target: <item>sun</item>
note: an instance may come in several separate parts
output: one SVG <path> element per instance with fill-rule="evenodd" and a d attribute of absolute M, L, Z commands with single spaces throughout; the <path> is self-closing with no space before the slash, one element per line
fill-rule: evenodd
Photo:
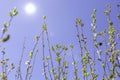
<path fill-rule="evenodd" d="M 27 3 L 25 6 L 25 12 L 30 15 L 34 14 L 36 11 L 36 5 L 35 7 L 34 3 Z"/>

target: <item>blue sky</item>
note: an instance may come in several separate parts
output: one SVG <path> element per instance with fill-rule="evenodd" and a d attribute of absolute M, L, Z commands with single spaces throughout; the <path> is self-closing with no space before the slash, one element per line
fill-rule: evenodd
<path fill-rule="evenodd" d="M 107 25 L 107 21 L 103 12 L 106 10 L 106 4 L 109 3 L 111 4 L 112 8 L 112 13 L 111 17 L 116 26 L 118 26 L 117 22 L 118 22 L 116 18 L 115 18 L 117 13 L 117 9 L 115 5 L 120 2 L 119 0 L 18 0 L 1 0 L 0 3 L 0 28 L 2 28 L 2 25 L 4 21 L 8 21 L 9 19 L 8 15 L 8 11 L 14 8 L 15 7 L 17 7 L 19 14 L 14 18 L 10 27 L 7 33 L 8 33 L 11 35 L 11 39 L 6 43 L 2 45 L 5 46 L 6 46 L 7 57 L 9 56 L 11 60 L 9 61 L 12 62 L 14 61 L 17 65 L 18 64 L 17 60 L 19 59 L 21 51 L 22 51 L 22 46 L 24 39 L 25 36 L 26 38 L 26 46 L 27 48 L 25 52 L 25 61 L 29 58 L 27 57 L 29 52 L 32 48 L 34 43 L 34 36 L 39 34 L 42 30 L 41 25 L 42 27 L 43 21 L 42 16 L 47 16 L 47 20 L 46 21 L 51 43 L 51 45 L 60 44 L 62 43 L 63 44 L 68 46 L 71 42 L 74 46 L 75 44 L 75 50 L 79 49 L 78 48 L 77 44 L 78 46 L 76 35 L 75 23 L 75 19 L 78 18 L 82 19 L 84 24 L 85 24 L 85 31 L 86 35 L 88 38 L 88 44 L 91 44 L 91 37 L 90 30 L 91 26 L 90 25 L 92 21 L 91 16 L 93 9 L 95 8 L 97 9 L 97 13 L 96 17 L 97 17 L 98 30 L 100 31 L 104 29 Z M 43 55 L 39 54 L 38 53 L 36 65 L 32 80 L 44 80 L 42 74 L 42 62 L 40 58 Z M 29 2 L 33 3 L 36 5 L 37 9 L 36 13 L 32 15 L 28 15 L 24 10 L 24 6 Z M 79 52 L 78 51 L 74 51 L 76 52 L 76 59 L 77 57 Z M 25 67 L 24 61 L 23 63 L 23 67 Z M 14 75 L 11 79 L 8 80 L 13 80 Z M 88 45 L 89 49 L 91 45 Z"/>

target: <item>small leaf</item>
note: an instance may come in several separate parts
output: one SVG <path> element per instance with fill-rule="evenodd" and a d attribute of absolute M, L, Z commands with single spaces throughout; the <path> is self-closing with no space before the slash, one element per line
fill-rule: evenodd
<path fill-rule="evenodd" d="M 55 60 L 59 63 L 60 63 L 61 59 L 61 57 L 57 57 Z"/>
<path fill-rule="evenodd" d="M 59 77 L 56 73 L 55 78 L 55 80 L 59 78 Z"/>
<path fill-rule="evenodd" d="M 3 71 L 0 75 L 0 77 L 4 80 L 6 80 L 6 75 Z"/>
<path fill-rule="evenodd" d="M 70 46 L 70 48 L 73 48 L 74 47 L 71 43 Z"/>
<path fill-rule="evenodd" d="M 74 61 L 73 60 L 72 65 L 75 65 L 77 63 Z"/>
<path fill-rule="evenodd" d="M 54 69 L 53 67 L 51 70 L 51 71 L 53 74 L 55 70 Z"/>
<path fill-rule="evenodd" d="M 12 11 L 9 11 L 8 15 L 11 17 L 13 16 Z"/>
<path fill-rule="evenodd" d="M 1 61 L 2 65 L 5 65 L 7 63 L 5 62 L 7 61 L 3 60 Z"/>
<path fill-rule="evenodd" d="M 46 18 L 46 16 L 43 16 L 44 21 Z"/>
<path fill-rule="evenodd" d="M 39 39 L 39 36 L 35 36 L 35 38 L 38 42 Z"/>
<path fill-rule="evenodd" d="M 69 49 L 65 46 L 64 45 L 63 50 L 67 51 L 65 50 L 67 50 Z"/>
<path fill-rule="evenodd" d="M 30 61 L 26 61 L 25 63 L 26 65 L 30 65 Z"/>
<path fill-rule="evenodd" d="M 32 50 L 29 54 L 29 57 L 32 58 L 33 57 L 33 53 Z"/>
<path fill-rule="evenodd" d="M 7 28 L 3 27 L 2 30 L 2 31 L 4 34 L 7 30 Z"/>
<path fill-rule="evenodd" d="M 46 60 L 49 60 L 50 58 L 50 56 L 48 56 L 47 55 Z"/>
<path fill-rule="evenodd" d="M 89 54 L 88 50 L 86 53 L 85 51 L 86 56 L 90 55 Z"/>
<path fill-rule="evenodd" d="M 94 24 L 95 23 L 97 19 L 95 17 L 93 20 Z"/>
<path fill-rule="evenodd" d="M 4 37 L 2 41 L 5 42 L 9 40 L 10 39 L 10 35 L 8 34 L 5 38 Z"/>
<path fill-rule="evenodd" d="M 105 64 L 103 63 L 102 62 L 102 67 L 105 68 Z"/>
<path fill-rule="evenodd" d="M 98 34 L 99 36 L 103 34 L 103 32 L 99 32 Z"/>
<path fill-rule="evenodd" d="M 80 25 L 82 21 L 78 18 L 76 18 L 76 24 L 79 25 Z"/>
<path fill-rule="evenodd" d="M 95 18 L 94 14 L 91 14 L 91 18 Z"/>
<path fill-rule="evenodd" d="M 114 22 L 109 21 L 109 23 L 108 21 L 109 25 L 111 25 L 112 27 L 113 23 Z"/>
<path fill-rule="evenodd" d="M 52 47 L 52 51 L 55 51 L 54 47 L 52 45 L 51 49 Z"/>
<path fill-rule="evenodd" d="M 94 14 L 98 11 L 96 9 L 93 10 Z"/>
<path fill-rule="evenodd" d="M 68 62 L 63 62 L 64 67 L 67 68 L 68 68 Z"/>
<path fill-rule="evenodd" d="M 62 80 L 67 80 L 66 76 L 63 76 Z"/>
<path fill-rule="evenodd" d="M 46 24 L 43 24 L 42 28 L 45 32 L 47 29 Z"/>
<path fill-rule="evenodd" d="M 110 12 L 106 10 L 107 11 L 104 11 L 105 16 L 106 15 L 109 15 Z"/>
<path fill-rule="evenodd" d="M 56 47 L 56 48 L 58 51 L 61 47 L 61 45 L 57 44 Z"/>
<path fill-rule="evenodd" d="M 3 25 L 5 28 L 9 26 L 9 23 L 5 22 L 4 23 Z"/>
<path fill-rule="evenodd" d="M 13 16 L 16 16 L 18 13 L 18 11 L 16 7 L 13 9 Z"/>
<path fill-rule="evenodd" d="M 11 70 L 13 70 L 15 68 L 14 63 L 11 63 Z"/>

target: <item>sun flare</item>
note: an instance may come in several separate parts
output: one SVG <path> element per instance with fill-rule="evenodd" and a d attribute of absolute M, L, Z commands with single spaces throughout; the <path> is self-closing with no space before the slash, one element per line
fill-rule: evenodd
<path fill-rule="evenodd" d="M 30 15 L 35 13 L 36 11 L 36 7 L 33 3 L 29 3 L 27 4 L 26 4 L 25 8 L 25 12 Z"/>

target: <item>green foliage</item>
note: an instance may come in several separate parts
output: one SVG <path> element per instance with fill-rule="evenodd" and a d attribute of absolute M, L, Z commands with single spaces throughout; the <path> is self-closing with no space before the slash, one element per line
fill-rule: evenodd
<path fill-rule="evenodd" d="M 30 51 L 29 56 L 31 59 L 33 57 L 33 53 L 34 52 Z"/>
<path fill-rule="evenodd" d="M 68 48 L 67 46 L 62 44 L 58 44 L 51 46 L 49 36 L 47 29 L 46 18 L 46 16 L 43 16 L 44 23 L 43 23 L 42 27 L 42 31 L 40 35 L 35 36 L 35 44 L 34 44 L 32 49 L 29 53 L 29 60 L 28 60 L 25 62 L 26 66 L 26 71 L 25 78 L 23 79 L 21 65 L 25 48 L 25 43 L 23 43 L 23 47 L 21 56 L 20 57 L 19 63 L 17 69 L 14 64 L 15 63 L 12 63 L 9 65 L 8 66 L 9 58 L 5 58 L 6 52 L 4 47 L 0 47 L 3 49 L 1 51 L 2 55 L 1 64 L 2 70 L 0 73 L 0 79 L 3 80 L 8 80 L 8 77 L 9 73 L 16 69 L 16 71 L 15 76 L 16 80 L 32 80 L 31 79 L 34 69 L 34 67 L 36 60 L 37 53 L 39 52 L 38 48 L 38 44 L 42 45 L 42 52 L 41 50 L 42 55 L 43 71 L 44 79 L 47 80 L 69 80 L 68 75 L 69 77 L 69 71 L 70 69 L 72 73 L 73 72 L 71 80 L 96 80 L 100 79 L 105 80 L 115 80 L 118 78 L 120 78 L 120 71 L 117 69 L 120 69 L 120 60 L 119 62 L 120 51 L 118 47 L 118 42 L 120 38 L 119 35 L 119 30 L 114 29 L 114 25 L 110 17 L 111 11 L 111 7 L 109 3 L 107 6 L 107 10 L 104 11 L 104 15 L 105 14 L 107 19 L 108 29 L 104 29 L 103 31 L 98 32 L 97 29 L 97 19 L 96 15 L 97 13 L 97 9 L 93 9 L 93 13 L 91 14 L 91 18 L 92 20 L 91 25 L 92 41 L 91 41 L 93 45 L 89 47 L 88 48 L 87 40 L 88 40 L 84 32 L 84 24 L 82 20 L 78 18 L 76 18 L 76 24 L 75 29 L 76 27 L 76 33 L 78 41 L 79 49 L 75 52 L 74 53 L 74 48 L 76 45 L 73 46 L 71 43 Z M 9 11 L 10 20 L 8 22 L 4 22 L 2 30 L 1 41 L 3 42 L 7 42 L 10 38 L 10 34 L 6 35 L 6 33 L 9 27 L 14 16 L 15 16 L 19 13 L 18 12 L 17 8 L 12 9 L 14 10 Z M 97 73 L 98 68 L 97 70 L 96 66 L 102 67 L 101 68 L 102 74 Z M 75 58 L 76 52 L 78 53 L 79 51 L 79 59 L 78 62 Z M 120 14 L 117 15 L 119 22 L 120 20 Z M 42 43 L 43 44 L 38 43 L 41 39 Z M 90 51 L 93 46 L 94 51 Z M 120 6 L 118 3 L 117 7 L 120 8 Z M 72 60 L 70 63 L 69 59 L 73 59 Z M 100 74 L 103 77 L 99 77 Z M 82 76 L 80 76 L 80 74 L 81 72 Z M 48 53 L 45 52 L 48 51 Z M 71 65 L 69 64 L 72 64 L 72 67 Z M 72 56 L 67 56 L 70 55 Z M 96 65 L 99 64 L 101 65 Z M 9 69 L 7 68 L 10 67 Z"/>
<path fill-rule="evenodd" d="M 9 11 L 8 15 L 11 17 L 16 16 L 18 13 L 18 11 L 16 7 L 11 11 Z"/>
<path fill-rule="evenodd" d="M 45 25 L 44 23 L 42 27 L 45 32 L 47 29 L 46 24 Z"/>
<path fill-rule="evenodd" d="M 10 39 L 10 35 L 8 35 L 10 34 L 6 35 L 5 39 L 4 37 L 2 41 L 5 42 L 9 40 Z"/>

